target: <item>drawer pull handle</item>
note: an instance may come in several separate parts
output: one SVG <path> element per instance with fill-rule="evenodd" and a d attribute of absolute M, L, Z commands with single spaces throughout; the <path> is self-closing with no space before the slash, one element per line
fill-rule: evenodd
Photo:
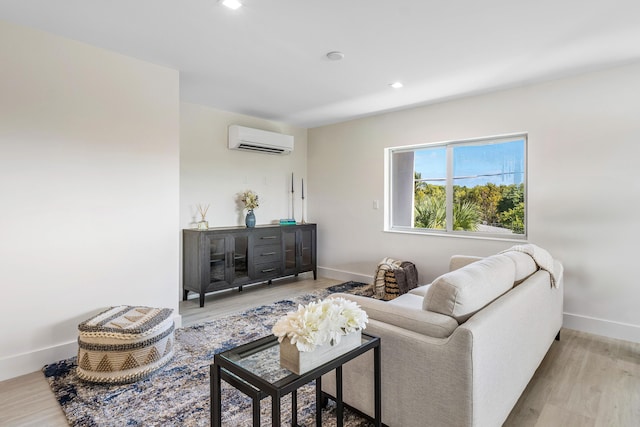
<path fill-rule="evenodd" d="M 270 268 L 272 269 L 267 269 L 261 270 L 262 273 L 266 273 L 275 271 L 275 268 Z"/>
<path fill-rule="evenodd" d="M 274 255 L 277 253 L 275 252 L 269 252 L 267 253 L 262 253 L 261 256 L 269 256 Z"/>
<path fill-rule="evenodd" d="M 278 237 L 276 236 L 265 236 L 261 237 L 261 239 L 275 239 Z"/>

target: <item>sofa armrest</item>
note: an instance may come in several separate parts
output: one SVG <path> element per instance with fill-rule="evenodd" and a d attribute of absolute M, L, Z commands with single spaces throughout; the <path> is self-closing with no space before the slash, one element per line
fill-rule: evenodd
<path fill-rule="evenodd" d="M 361 296 L 336 293 L 329 297 L 341 297 L 358 303 L 371 319 L 389 324 L 428 336 L 436 338 L 444 338 L 449 337 L 454 330 L 458 327 L 458 322 L 452 317 L 438 313 L 423 310 L 420 308 L 411 308 L 404 306 L 399 306 L 392 303 Z"/>
<path fill-rule="evenodd" d="M 471 390 L 472 386 L 471 370 L 472 338 L 468 332 L 459 328 L 448 338 L 435 338 L 372 319 L 365 332 L 381 338 L 382 373 L 382 422 L 389 426 L 424 426 L 427 422 L 431 426 L 472 426 Z M 374 415 L 373 352 L 368 352 L 343 365 L 343 401 L 370 416 Z M 335 373 L 331 372 L 322 377 L 322 390 L 335 397 Z"/>

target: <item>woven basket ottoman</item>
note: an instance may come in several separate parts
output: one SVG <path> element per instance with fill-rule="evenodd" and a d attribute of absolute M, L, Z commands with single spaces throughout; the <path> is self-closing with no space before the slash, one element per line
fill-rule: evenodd
<path fill-rule="evenodd" d="M 116 384 L 134 382 L 148 376 L 169 362 L 173 356 L 174 342 L 174 323 L 171 315 L 173 310 L 146 307 L 118 306 L 107 310 L 80 324 L 78 341 L 79 347 L 76 373 L 79 378 L 88 382 Z"/>

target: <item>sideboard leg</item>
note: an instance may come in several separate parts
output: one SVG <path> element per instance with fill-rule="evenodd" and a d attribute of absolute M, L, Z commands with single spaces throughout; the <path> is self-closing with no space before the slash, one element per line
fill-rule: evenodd
<path fill-rule="evenodd" d="M 560 341 L 560 332 L 559 330 L 555 338 L 556 341 Z"/>

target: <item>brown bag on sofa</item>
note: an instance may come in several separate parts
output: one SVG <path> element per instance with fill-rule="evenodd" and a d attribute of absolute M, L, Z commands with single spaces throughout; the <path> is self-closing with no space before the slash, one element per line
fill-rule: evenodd
<path fill-rule="evenodd" d="M 405 294 L 418 285 L 418 271 L 413 263 L 409 261 L 402 261 L 399 266 L 395 266 L 394 268 L 389 268 L 389 263 L 386 264 L 386 268 L 384 268 L 384 294 L 381 299 L 385 301 L 389 301 L 400 296 L 400 295 Z M 378 270 L 380 270 L 382 266 L 378 266 Z M 376 277 L 378 276 L 378 272 L 376 272 Z"/>

